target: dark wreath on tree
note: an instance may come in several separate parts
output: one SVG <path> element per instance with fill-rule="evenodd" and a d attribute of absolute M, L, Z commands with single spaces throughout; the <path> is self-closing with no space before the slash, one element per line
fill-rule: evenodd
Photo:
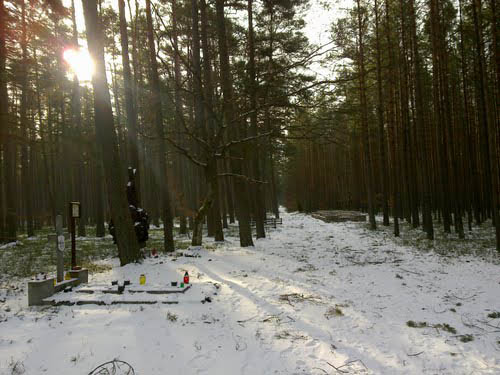
<path fill-rule="evenodd" d="M 143 208 L 139 207 L 139 203 L 135 180 L 136 170 L 130 167 L 128 169 L 127 196 L 127 198 L 129 205 L 129 209 L 132 219 L 137 239 L 141 247 L 144 246 L 149 237 L 149 217 L 147 213 Z M 116 244 L 116 231 L 112 218 L 109 223 L 109 231 L 113 238 L 114 243 Z"/>

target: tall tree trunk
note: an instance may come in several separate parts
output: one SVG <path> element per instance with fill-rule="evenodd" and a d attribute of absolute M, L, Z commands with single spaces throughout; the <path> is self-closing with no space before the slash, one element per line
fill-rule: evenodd
<path fill-rule="evenodd" d="M 500 107 L 500 47 L 500 42 L 499 38 L 500 30 L 500 15 L 497 13 L 498 9 L 497 10 L 498 0 L 490 0 L 490 8 L 492 20 L 491 28 L 492 38 L 491 38 L 493 46 L 495 70 L 496 76 L 496 110 L 497 132 L 499 127 L 498 121 L 500 121 L 500 113 L 499 115 Z"/>
<path fill-rule="evenodd" d="M 478 215 L 478 204 L 479 200 L 476 192 L 479 191 L 478 185 L 477 171 L 475 159 L 476 155 L 473 151 L 473 135 L 471 131 L 469 101 L 468 96 L 467 73 L 468 70 L 467 61 L 465 57 L 464 36 L 462 13 L 462 1 L 459 0 L 459 13 L 460 47 L 460 63 L 462 84 L 463 108 L 464 108 L 463 123 L 464 133 L 466 138 L 464 155 L 471 155 L 464 164 L 464 172 L 465 180 L 470 180 L 472 185 L 467 184 L 466 188 L 467 194 L 467 203 L 469 214 L 469 218 L 468 223 L 470 232 L 472 229 L 472 209 L 477 217 Z"/>
<path fill-rule="evenodd" d="M 481 0 L 471 0 L 474 29 L 474 42 L 476 83 L 475 87 L 476 91 L 475 97 L 477 116 L 479 123 L 479 141 L 480 149 L 479 156 L 483 180 L 482 178 L 481 184 L 483 187 L 483 210 L 488 211 L 491 206 L 491 199 L 490 155 L 488 136 L 488 115 L 486 95 L 485 66 L 482 21 Z M 489 215 L 487 213 L 483 213 L 483 219 Z"/>
<path fill-rule="evenodd" d="M 205 115 L 207 130 L 207 140 L 210 146 L 215 150 L 219 145 L 219 140 L 215 138 L 217 120 L 215 116 L 215 110 L 213 106 L 213 90 L 212 79 L 211 58 L 210 49 L 208 41 L 208 30 L 207 5 L 205 0 L 201 0 L 200 14 L 201 16 L 201 34 L 203 57 L 203 72 L 205 84 L 204 97 Z M 211 208 L 211 216 L 214 227 L 214 236 L 216 241 L 224 241 L 220 211 L 219 190 L 219 182 L 217 176 L 217 159 L 210 155 L 209 162 L 214 164 L 205 172 L 206 176 L 207 184 L 212 184 L 211 188 L 213 193 L 213 200 Z"/>
<path fill-rule="evenodd" d="M 446 124 L 443 104 L 441 99 L 443 94 L 444 89 L 441 83 L 441 64 L 443 63 L 439 56 L 441 47 L 439 42 L 440 30 L 438 9 L 436 0 L 430 0 L 431 37 L 432 47 L 433 94 L 434 116 L 436 123 L 435 127 L 438 133 L 437 139 L 438 151 L 438 156 L 440 164 L 441 206 L 444 230 L 446 233 L 450 233 L 451 218 L 450 213 L 450 196 L 448 164 L 447 138 L 445 134 L 445 128 Z"/>
<path fill-rule="evenodd" d="M 156 128 L 157 146 L 159 160 L 157 173 L 158 177 L 157 183 L 161 194 L 161 204 L 162 206 L 161 215 L 164 227 L 164 245 L 165 251 L 174 251 L 173 226 L 173 220 L 169 194 L 166 170 L 166 156 L 165 137 L 160 86 L 156 56 L 156 52 L 151 11 L 151 0 L 146 0 L 147 34 L 149 47 L 150 65 L 151 98 L 154 115 L 154 123 Z"/>
<path fill-rule="evenodd" d="M 28 160 L 28 146 L 29 142 L 28 129 L 29 127 L 28 122 L 27 111 L 28 69 L 27 33 L 26 18 L 26 4 L 24 0 L 22 0 L 21 6 L 22 8 L 21 20 L 22 24 L 21 45 L 22 54 L 21 77 L 21 94 L 20 117 L 22 141 L 21 154 L 21 169 L 22 167 L 21 179 L 23 195 L 23 199 L 25 204 L 25 214 L 22 221 L 26 221 L 28 238 L 34 235 L 33 218 L 32 185 L 30 182 L 31 166 Z"/>
<path fill-rule="evenodd" d="M 481 134 L 481 142 L 483 154 L 483 164 L 485 168 L 485 183 L 487 200 L 489 201 L 492 212 L 492 221 L 496 228 L 497 250 L 500 250 L 500 239 L 499 204 L 498 159 L 496 141 L 496 130 L 494 124 L 489 124 L 488 117 L 488 112 L 486 95 L 487 87 L 485 80 L 486 76 L 484 53 L 481 0 L 473 0 L 472 5 L 474 26 L 475 38 L 475 51 L 478 75 L 477 79 L 478 83 L 478 93 L 477 97 Z"/>
<path fill-rule="evenodd" d="M 90 152 L 93 156 L 91 159 L 90 171 L 91 175 L 90 179 L 92 187 L 93 215 L 96 227 L 95 236 L 101 238 L 105 236 L 104 201 L 104 180 L 105 178 L 102 163 L 103 158 L 100 149 L 100 145 L 94 144 Z M 90 123 L 91 116 L 90 112 L 91 112 L 90 104 L 91 100 L 89 95 L 85 95 L 85 112 L 87 121 Z"/>
<path fill-rule="evenodd" d="M 458 177 L 458 156 L 455 152 L 456 137 L 454 133 L 454 125 L 456 121 L 455 111 L 452 109 L 452 105 L 450 97 L 449 75 L 449 55 L 446 43 L 445 25 L 442 21 L 443 17 L 442 5 L 436 0 L 432 0 L 434 3 L 434 12 L 437 17 L 436 23 L 437 25 L 437 36 L 438 56 L 440 72 L 439 71 L 442 103 L 442 111 L 444 122 L 442 132 L 444 149 L 443 154 L 450 175 L 446 177 L 452 180 L 453 186 L 448 185 L 448 195 L 449 205 L 453 212 L 454 226 L 459 238 L 464 238 L 461 204 L 460 201 L 461 196 L 457 192 L 461 187 L 461 183 Z"/>
<path fill-rule="evenodd" d="M 390 9 L 389 0 L 385 0 L 386 22 L 385 31 L 389 55 L 389 63 L 387 71 L 388 81 L 388 126 L 389 144 L 392 166 L 392 180 L 391 178 L 392 186 L 393 214 L 394 228 L 394 234 L 397 238 L 400 234 L 399 221 L 399 214 L 400 210 L 399 205 L 399 158 L 397 158 L 395 132 L 395 105 L 396 107 L 395 98 L 396 84 L 394 80 L 394 76 L 393 72 L 396 67 L 395 63 L 394 44 L 391 35 L 392 29 L 390 19 Z"/>
<path fill-rule="evenodd" d="M 383 217 L 383 225 L 388 226 L 389 222 L 388 195 L 388 185 L 389 181 L 387 167 L 384 125 L 384 105 L 382 85 L 381 62 L 380 51 L 381 53 L 379 30 L 379 9 L 377 0 L 375 0 L 375 21 L 376 43 L 377 88 L 378 100 L 377 110 L 378 130 L 380 152 L 381 174 L 382 201 Z"/>
<path fill-rule="evenodd" d="M 3 143 L 7 139 L 8 125 L 8 111 L 6 78 L 6 59 L 5 36 L 7 27 L 5 22 L 6 18 L 4 4 L 3 0 L 0 0 L 0 244 L 8 240 L 5 230 L 6 224 L 6 208 L 5 184 L 6 178 L 1 178 L 1 176 L 4 176 L 5 158 L 7 142 Z"/>
<path fill-rule="evenodd" d="M 69 124 L 66 118 L 66 91 L 63 83 L 65 78 L 64 75 L 64 67 L 62 55 L 58 54 L 56 58 L 56 71 L 55 78 L 57 91 L 56 89 L 54 93 L 54 107 L 55 117 L 53 123 L 55 128 L 54 135 L 55 140 L 54 145 L 55 150 L 54 155 L 55 168 L 53 171 L 55 181 L 54 185 L 56 202 L 57 213 L 63 215 L 63 226 L 68 227 L 67 203 L 70 201 L 71 180 L 72 170 L 70 169 L 71 161 L 71 148 L 69 144 L 70 133 Z M 55 32 L 56 38 L 62 38 L 64 33 L 60 24 L 60 18 L 55 16 L 53 25 Z"/>
<path fill-rule="evenodd" d="M 401 21 L 401 26 L 400 30 L 402 47 L 400 50 L 400 94 L 399 96 L 400 110 L 396 113 L 400 112 L 399 121 L 401 125 L 403 135 L 402 146 L 403 144 L 401 157 L 405 178 L 404 182 L 409 200 L 409 208 L 411 212 L 411 222 L 414 228 L 419 227 L 418 200 L 418 183 L 416 163 L 416 148 L 415 123 L 413 120 L 413 132 L 409 131 L 411 120 L 409 104 L 411 96 L 410 92 L 408 58 L 409 52 L 407 30 L 407 21 L 403 3 L 401 2 L 400 9 L 401 13 L 400 17 Z"/>
<path fill-rule="evenodd" d="M 38 133 L 39 133 L 41 149 L 41 157 L 43 161 L 43 165 L 44 169 L 43 178 L 45 181 L 46 191 L 48 198 L 51 216 L 53 221 L 55 221 L 56 214 L 56 210 L 54 194 L 54 190 L 50 176 L 49 170 L 50 160 L 46 144 L 50 138 L 50 134 L 47 128 L 47 131 L 43 123 L 42 104 L 40 91 L 41 92 L 38 67 L 37 52 L 35 47 L 34 52 L 35 80 L 35 85 L 37 104 L 37 110 L 39 121 Z M 49 120 L 49 112 L 47 115 L 47 123 Z"/>
<path fill-rule="evenodd" d="M 492 167 L 491 171 L 492 177 L 492 191 L 493 197 L 492 201 L 493 211 L 493 219 L 496 226 L 496 238 L 497 250 L 500 252 L 500 173 L 499 169 L 500 159 L 500 74 L 500 42 L 499 38 L 500 28 L 500 18 L 497 12 L 497 0 L 490 0 L 490 5 L 492 16 L 492 23 L 491 27 L 495 66 L 496 77 L 495 92 L 495 110 L 494 117 L 495 121 L 490 126 L 492 135 L 491 144 L 491 151 Z"/>
<path fill-rule="evenodd" d="M 191 28 L 192 46 L 192 73 L 195 133 L 198 137 L 205 141 L 207 140 L 206 125 L 206 120 L 204 106 L 205 102 L 203 93 L 201 71 L 201 52 L 199 28 L 199 15 L 198 0 L 191 0 L 192 22 Z M 205 197 L 201 203 L 201 207 L 197 211 L 193 223 L 193 231 L 192 246 L 200 246 L 202 239 L 202 229 L 206 214 L 209 212 L 213 200 L 212 198 L 213 192 L 208 190 Z M 201 180 L 196 179 L 198 190 L 200 193 L 202 188 L 201 184 Z M 198 151 L 204 147 L 200 144 L 196 144 L 195 147 Z M 209 227 L 208 235 L 211 236 L 212 228 Z M 197 204 L 200 199 L 196 199 Z M 209 225 L 211 224 L 209 219 Z M 203 151 L 208 152 L 208 150 Z"/>
<path fill-rule="evenodd" d="M 138 85 L 140 73 L 138 72 L 139 68 L 138 54 L 137 47 L 137 37 L 138 39 L 137 30 L 138 19 L 140 11 L 138 2 L 136 0 L 135 5 L 135 17 L 133 17 L 131 5 L 129 0 L 127 2 L 132 30 L 132 58 L 133 76 L 132 87 L 133 103 L 139 106 L 139 102 L 137 92 Z M 136 146 L 139 154 L 141 147 L 138 143 Z M 138 113 L 138 107 L 135 107 L 136 113 L 136 121 Z M 139 124 L 136 125 L 139 127 Z M 141 175 L 144 176 L 144 174 Z"/>
<path fill-rule="evenodd" d="M 127 24 L 125 14 L 125 4 L 124 0 L 118 0 L 119 9 L 120 31 L 121 49 L 124 86 L 125 104 L 127 119 L 127 145 L 129 162 L 131 167 L 136 170 L 135 180 L 138 202 L 140 202 L 140 190 L 139 160 L 138 143 L 137 120 L 137 115 L 134 101 L 132 75 L 131 75 L 128 44 Z"/>
<path fill-rule="evenodd" d="M 233 140 L 239 140 L 238 124 L 235 120 L 235 113 L 230 72 L 229 55 L 227 48 L 227 44 L 226 29 L 224 11 L 224 0 L 216 0 L 216 22 L 218 38 L 220 65 L 221 82 L 223 95 L 224 118 L 225 124 L 228 128 Z M 238 177 L 234 178 L 236 212 L 239 222 L 239 228 L 240 244 L 242 247 L 253 246 L 252 236 L 250 224 L 249 206 L 247 190 L 247 185 Z M 243 155 L 239 146 L 233 148 L 231 163 L 232 172 L 237 175 L 241 175 L 243 170 L 241 160 Z"/>
<path fill-rule="evenodd" d="M 83 132 L 81 110 L 81 98 L 79 81 L 77 75 L 75 74 L 73 79 L 72 98 L 71 100 L 72 114 L 75 137 L 78 141 L 73 143 L 74 150 L 72 150 L 73 156 L 75 152 L 76 154 L 74 157 L 74 164 L 73 168 L 77 169 L 78 182 L 75 184 L 77 200 L 81 202 L 81 216 L 78 221 L 78 235 L 82 237 L 86 236 L 86 231 L 85 226 L 88 213 L 87 212 L 88 205 L 84 198 L 84 188 L 86 184 L 85 178 L 84 149 L 83 143 L 81 139 Z M 76 49 L 78 46 L 78 35 L 75 10 L 74 0 L 72 0 L 71 5 L 73 33 L 73 44 Z"/>
<path fill-rule="evenodd" d="M 89 50 L 95 64 L 95 70 L 92 80 L 92 84 L 94 92 L 94 103 L 96 134 L 96 140 L 100 147 L 102 153 L 111 215 L 116 229 L 116 237 L 121 266 L 136 260 L 140 257 L 139 247 L 129 210 L 124 185 L 125 181 L 123 177 L 118 153 L 116 136 L 114 128 L 110 96 L 107 86 L 101 23 L 98 17 L 96 0 L 82 0 Z"/>
<path fill-rule="evenodd" d="M 178 135 L 175 140 L 178 144 L 183 144 L 182 127 L 183 116 L 181 90 L 181 80 L 180 55 L 178 39 L 177 12 L 177 0 L 172 0 L 172 27 L 174 51 L 174 75 L 175 85 L 174 89 L 175 103 L 175 130 Z M 186 162 L 183 156 L 176 155 L 176 171 L 182 196 L 184 197 L 183 201 L 186 201 L 186 188 L 185 184 L 186 168 Z M 186 207 L 182 207 L 179 213 L 180 219 L 179 234 L 187 234 L 187 223 L 185 211 Z"/>
<path fill-rule="evenodd" d="M 374 230 L 376 227 L 375 215 L 373 201 L 373 174 L 370 148 L 368 122 L 368 113 L 366 93 L 365 70 L 364 43 L 364 32 L 363 27 L 364 23 L 360 0 L 356 0 L 357 6 L 358 32 L 358 59 L 359 79 L 360 101 L 362 136 L 362 141 L 365 161 L 366 179 L 366 183 L 368 206 L 368 210 L 370 225 L 370 229 Z"/>
<path fill-rule="evenodd" d="M 430 135 L 427 128 L 424 111 L 424 96 L 422 78 L 422 65 L 417 34 L 415 0 L 409 0 L 409 5 L 410 31 L 412 43 L 414 64 L 414 70 L 413 68 L 415 87 L 416 119 L 420 141 L 422 146 L 419 153 L 422 163 L 423 177 L 422 192 L 423 218 L 424 228 L 428 239 L 434 239 L 434 231 L 431 213 L 432 196 L 430 170 L 431 165 L 428 159 L 431 151 L 429 148 L 430 142 Z"/>
<path fill-rule="evenodd" d="M 254 40 L 253 17 L 253 0 L 248 0 L 247 6 L 248 22 L 248 72 L 250 84 L 250 101 L 251 107 L 250 122 L 250 136 L 256 137 L 258 133 L 258 127 L 257 122 L 258 118 L 257 107 L 257 87 L 255 67 L 255 49 Z M 254 214 L 256 226 L 256 238 L 265 238 L 265 233 L 264 222 L 266 214 L 265 209 L 265 202 L 262 189 L 262 185 L 256 182 L 253 191 L 255 202 Z M 251 160 L 253 176 L 255 180 L 261 180 L 261 174 L 259 162 L 260 156 L 260 143 L 257 139 L 252 145 L 253 149 Z"/>
<path fill-rule="evenodd" d="M 3 156 L 5 181 L 6 210 L 5 240 L 9 242 L 17 240 L 17 191 L 16 164 L 17 144 L 14 139 L 15 127 L 11 125 L 8 110 L 7 76 L 6 65 L 7 52 L 6 49 L 6 22 L 7 18 L 6 9 L 4 5 L 4 0 L 0 0 L 0 126 L 1 124 L 0 133 L 3 133 Z"/>
<path fill-rule="evenodd" d="M 277 193 L 277 188 L 275 168 L 274 147 L 269 136 L 266 143 L 266 150 L 268 169 L 268 176 L 270 183 L 270 198 L 272 211 L 274 212 L 276 218 L 279 218 L 279 209 Z M 270 17 L 268 24 L 269 28 L 269 58 L 267 72 L 267 84 L 263 102 L 267 103 L 269 96 L 270 86 L 272 85 L 274 70 L 274 56 L 273 58 L 275 42 L 274 41 L 274 27 L 276 26 L 274 22 L 275 17 L 274 14 L 274 6 L 273 2 L 269 2 L 265 5 L 269 8 L 268 10 Z M 265 128 L 266 132 L 271 132 L 271 115 L 269 105 L 266 105 L 264 113 L 265 119 Z"/>
<path fill-rule="evenodd" d="M 217 185 L 214 184 L 214 180 L 217 180 L 216 169 L 214 169 L 214 163 L 210 163 L 205 169 L 205 173 L 207 182 L 207 191 L 204 199 L 194 218 L 193 227 L 192 246 L 202 246 L 202 231 L 203 225 L 202 221 L 206 216 L 210 208 L 213 204 L 215 190 L 214 192 L 213 187 Z"/>
<path fill-rule="evenodd" d="M 111 63 L 109 63 L 109 70 L 111 77 L 111 86 L 113 94 L 113 103 L 115 107 L 115 114 L 116 118 L 115 125 L 117 136 L 119 155 L 123 169 L 127 170 L 128 166 L 128 151 L 127 153 L 128 146 L 125 138 L 122 118 L 123 118 L 122 114 L 121 97 L 119 88 L 117 68 L 116 66 L 117 54 L 115 43 L 113 42 L 110 47 L 111 59 Z M 111 40 L 115 41 L 115 33 L 113 28 L 111 34 Z M 103 53 L 107 54 L 106 48 Z"/>

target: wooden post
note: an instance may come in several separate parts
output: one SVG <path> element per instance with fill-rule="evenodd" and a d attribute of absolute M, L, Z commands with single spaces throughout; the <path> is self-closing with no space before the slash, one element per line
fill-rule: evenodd
<path fill-rule="evenodd" d="M 71 270 L 81 269 L 76 265 L 76 230 L 75 219 L 80 217 L 80 202 L 69 202 L 69 213 L 68 217 L 69 221 L 69 229 L 71 236 Z"/>
<path fill-rule="evenodd" d="M 65 245 L 64 243 L 63 226 L 63 221 L 61 215 L 56 215 L 56 237 L 55 239 L 56 243 L 57 265 L 57 282 L 62 282 L 64 275 L 64 262 L 63 253 Z"/>
<path fill-rule="evenodd" d="M 70 234 L 71 238 L 71 270 L 75 268 L 76 266 L 76 252 L 75 231 L 75 220 L 72 214 L 72 205 L 73 204 L 69 203 L 69 208 L 68 213 L 69 211 L 68 220 L 68 230 Z"/>

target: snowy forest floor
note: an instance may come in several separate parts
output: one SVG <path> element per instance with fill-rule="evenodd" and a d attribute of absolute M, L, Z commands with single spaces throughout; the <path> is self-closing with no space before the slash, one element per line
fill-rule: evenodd
<path fill-rule="evenodd" d="M 493 249 L 492 228 L 475 228 L 465 242 L 438 232 L 438 240 L 431 245 L 419 231 L 404 227 L 401 239 L 393 239 L 390 227 L 371 232 L 364 223 L 324 223 L 303 214 L 283 212 L 283 225 L 268 231 L 266 239 L 258 240 L 254 248 L 239 248 L 236 227 L 228 229 L 225 243 L 206 242 L 205 248 L 185 251 L 200 258 L 165 256 L 122 267 L 110 256 L 115 250 L 110 240 L 80 239 L 78 245 L 84 255 L 82 263 L 91 267 L 90 284 L 108 283 L 112 280 L 129 278 L 136 283 L 138 274 L 145 273 L 149 282 L 165 281 L 165 275 L 176 275 L 180 281 L 185 269 L 191 274 L 192 289 L 178 297 L 178 305 L 143 305 L 27 307 L 26 287 L 27 277 L 37 267 L 41 270 L 51 263 L 53 248 L 41 234 L 38 239 L 24 239 L 16 245 L 0 247 L 0 352 L 0 374 L 87 374 L 99 364 L 117 358 L 131 363 L 137 375 L 203 374 L 500 374 L 500 257 Z M 153 232 L 149 247 L 162 240 L 158 231 Z M 178 247 L 187 248 L 188 239 L 178 237 Z M 211 296 L 212 302 L 200 303 L 205 296 Z M 96 261 L 100 255 L 109 258 Z"/>

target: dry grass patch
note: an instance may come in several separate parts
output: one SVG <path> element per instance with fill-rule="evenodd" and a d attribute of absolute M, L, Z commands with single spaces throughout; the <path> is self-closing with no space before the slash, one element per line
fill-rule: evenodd
<path fill-rule="evenodd" d="M 280 295 L 279 300 L 280 302 L 287 303 L 293 306 L 295 303 L 309 302 L 317 304 L 321 304 L 322 302 L 321 298 L 317 296 L 311 295 L 307 295 L 296 293 L 291 293 L 289 294 L 284 294 Z"/>
<path fill-rule="evenodd" d="M 307 340 L 308 338 L 308 336 L 303 335 L 296 333 L 292 333 L 286 330 L 278 332 L 273 336 L 277 339 L 287 339 L 292 341 L 303 340 Z"/>
<path fill-rule="evenodd" d="M 103 273 L 109 271 L 113 268 L 111 265 L 107 264 L 101 264 L 89 262 L 85 263 L 85 261 L 82 266 L 84 268 L 88 269 L 89 273 L 92 274 Z"/>
<path fill-rule="evenodd" d="M 334 307 L 330 307 L 325 313 L 324 315 L 326 319 L 331 319 L 329 318 L 344 316 L 344 314 L 339 305 L 335 305 Z"/>

